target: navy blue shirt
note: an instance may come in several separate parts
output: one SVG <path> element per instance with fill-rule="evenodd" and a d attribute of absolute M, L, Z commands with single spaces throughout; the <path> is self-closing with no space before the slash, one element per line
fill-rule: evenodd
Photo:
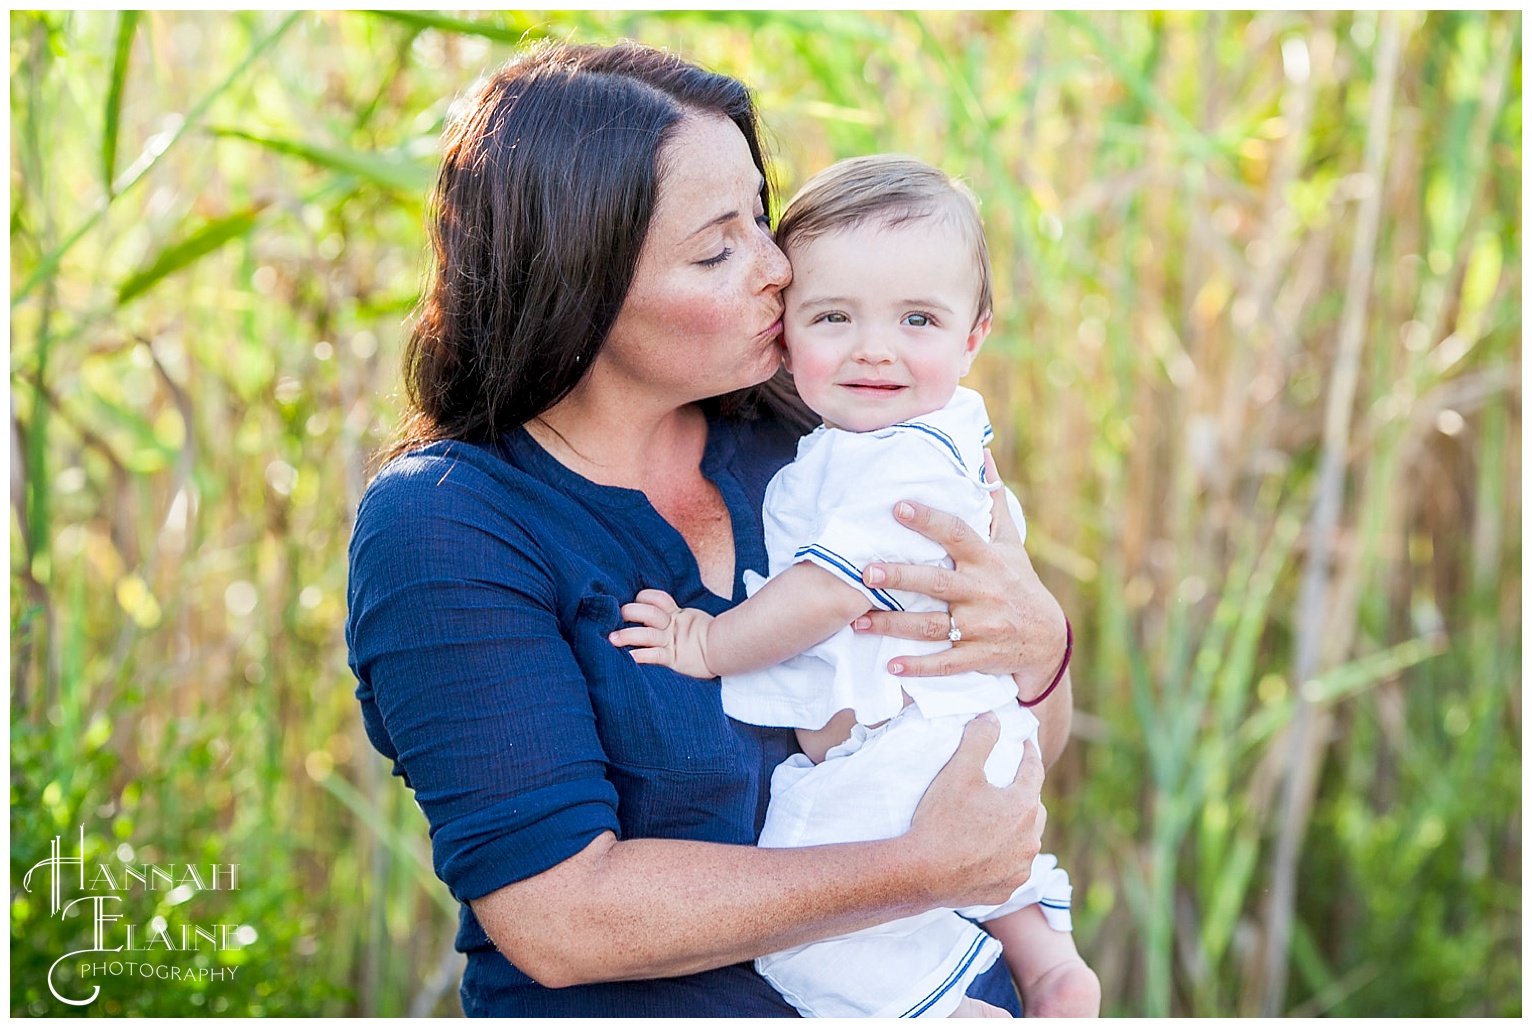
<path fill-rule="evenodd" d="M 792 732 L 732 722 L 722 711 L 717 680 L 704 682 L 655 665 L 640 665 L 606 639 L 623 622 L 618 609 L 643 588 L 662 588 L 683 604 L 719 614 L 744 598 L 743 570 L 767 571 L 760 512 L 767 482 L 794 454 L 796 435 L 779 423 L 711 420 L 701 471 L 718 488 L 731 516 L 737 561 L 731 600 L 706 589 L 687 543 L 639 491 L 597 485 L 561 465 L 520 428 L 492 444 L 439 442 L 392 461 L 371 484 L 361 502 L 351 544 L 347 640 L 367 734 L 411 789 L 429 822 L 435 871 L 462 904 L 457 947 L 469 957 L 460 992 L 466 1014 L 558 1016 L 796 1016 L 748 962 L 676 978 L 546 989 L 497 952 L 466 902 L 542 872 L 581 851 L 601 834 L 752 845 L 763 821 L 772 768 L 798 748 Z M 970 993 L 1016 1010 L 1014 995 L 999 963 Z"/>

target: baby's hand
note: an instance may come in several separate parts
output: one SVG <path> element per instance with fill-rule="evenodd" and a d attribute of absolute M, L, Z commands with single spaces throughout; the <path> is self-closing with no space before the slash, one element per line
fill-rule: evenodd
<path fill-rule="evenodd" d="M 692 677 L 707 679 L 717 677 L 707 666 L 705 643 L 708 625 L 713 619 L 712 615 L 692 608 L 681 608 L 669 594 L 659 590 L 643 590 L 636 596 L 635 601 L 620 608 L 623 618 L 642 627 L 620 629 L 610 634 L 609 641 L 619 647 L 634 647 L 630 652 L 636 663 L 665 665 Z"/>

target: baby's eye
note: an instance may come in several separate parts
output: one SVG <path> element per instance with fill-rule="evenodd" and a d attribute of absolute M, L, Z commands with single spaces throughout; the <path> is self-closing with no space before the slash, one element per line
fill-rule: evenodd
<path fill-rule="evenodd" d="M 914 327 L 926 327 L 933 324 L 933 319 L 928 315 L 921 313 L 912 313 L 905 316 L 902 323 Z"/>
<path fill-rule="evenodd" d="M 836 324 L 842 324 L 850 322 L 848 316 L 842 312 L 832 311 L 819 316 L 815 321 Z"/>

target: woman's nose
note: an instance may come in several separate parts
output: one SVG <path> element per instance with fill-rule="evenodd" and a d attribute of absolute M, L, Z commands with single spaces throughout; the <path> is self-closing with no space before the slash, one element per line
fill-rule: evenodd
<path fill-rule="evenodd" d="M 761 259 L 763 280 L 763 288 L 781 290 L 789 284 L 792 278 L 792 271 L 790 263 L 783 252 L 768 233 L 763 240 L 764 246 Z"/>

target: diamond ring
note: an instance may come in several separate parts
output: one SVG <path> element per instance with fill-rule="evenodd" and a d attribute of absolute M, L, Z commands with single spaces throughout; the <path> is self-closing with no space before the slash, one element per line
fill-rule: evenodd
<path fill-rule="evenodd" d="M 949 612 L 949 627 L 948 638 L 950 642 L 955 644 L 962 639 L 962 632 L 956 625 L 952 616 Z"/>

